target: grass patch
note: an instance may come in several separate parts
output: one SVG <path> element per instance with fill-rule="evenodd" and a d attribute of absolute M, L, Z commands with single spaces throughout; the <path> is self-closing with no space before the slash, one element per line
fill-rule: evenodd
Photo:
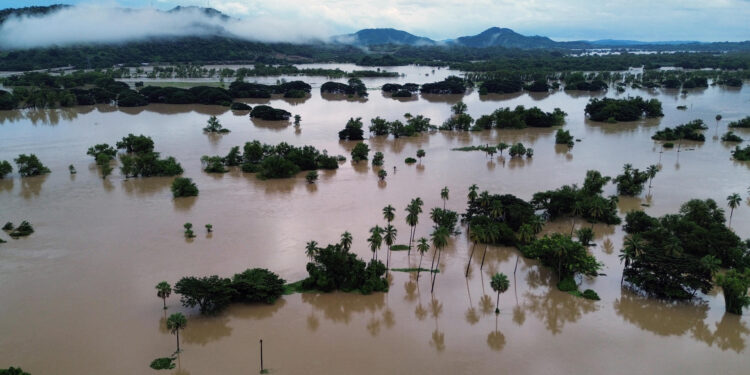
<path fill-rule="evenodd" d="M 394 268 L 390 269 L 391 271 L 398 272 L 418 272 L 416 271 L 425 272 L 440 273 L 439 269 L 431 270 L 423 268 L 417 268 L 411 267 L 413 268 Z"/>
<path fill-rule="evenodd" d="M 173 357 L 165 357 L 161 358 L 158 358 L 152 361 L 150 365 L 151 368 L 157 370 L 173 369 L 175 368 L 175 364 L 173 363 L 174 359 Z"/>
<path fill-rule="evenodd" d="M 450 150 L 455 151 L 485 151 L 486 147 L 487 146 L 467 146 L 465 147 L 453 148 Z"/>
<path fill-rule="evenodd" d="M 408 245 L 399 244 L 391 246 L 390 250 L 393 251 L 405 251 L 409 249 L 409 247 Z"/>
<path fill-rule="evenodd" d="M 188 89 L 193 87 L 200 86 L 221 87 L 221 82 L 215 81 L 217 82 L 183 82 L 173 81 L 169 82 L 159 81 L 150 81 L 144 78 L 144 86 L 170 87 L 183 88 Z"/>
<path fill-rule="evenodd" d="M 296 282 L 284 284 L 284 290 L 283 295 L 289 295 L 297 293 L 311 292 L 314 290 L 308 290 L 303 288 L 302 284 L 304 280 L 304 279 Z"/>

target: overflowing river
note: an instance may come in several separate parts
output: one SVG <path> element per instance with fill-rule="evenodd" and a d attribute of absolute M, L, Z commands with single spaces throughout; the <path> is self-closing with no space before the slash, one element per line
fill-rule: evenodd
<path fill-rule="evenodd" d="M 661 160 L 662 170 L 639 198 L 620 198 L 620 214 L 640 208 L 655 216 L 675 212 L 691 198 L 712 198 L 725 208 L 727 195 L 738 192 L 744 203 L 735 211 L 731 225 L 742 238 L 750 238 L 750 164 L 730 160 L 730 146 L 719 141 L 729 122 L 750 115 L 750 87 L 732 90 L 716 86 L 683 94 L 669 90 L 632 90 L 618 95 L 611 89 L 607 96 L 639 95 L 663 101 L 664 118 L 617 124 L 593 123 L 583 117 L 589 93 L 516 94 L 510 95 L 423 96 L 409 100 L 395 100 L 374 89 L 366 101 L 320 96 L 321 77 L 302 77 L 315 87 L 309 99 L 258 101 L 302 116 L 299 130 L 289 123 L 255 121 L 217 106 L 161 105 L 123 109 L 105 106 L 52 110 L 0 111 L 0 160 L 10 160 L 22 153 L 35 153 L 52 171 L 50 175 L 21 179 L 17 174 L 0 181 L 0 222 L 29 220 L 37 231 L 29 237 L 0 244 L 0 368 L 19 365 L 32 374 L 145 374 L 152 359 L 173 353 L 176 339 L 165 328 L 165 312 L 153 286 L 163 279 L 173 284 L 181 277 L 217 274 L 227 277 L 251 267 L 268 268 L 290 282 L 306 277 L 304 244 L 312 239 L 323 245 L 335 242 L 346 229 L 354 235 L 353 251 L 368 259 L 371 254 L 365 240 L 370 226 L 385 224 L 380 209 L 391 203 L 397 210 L 398 244 L 409 240 L 404 208 L 414 196 L 426 202 L 417 227 L 417 237 L 430 235 L 429 209 L 443 205 L 439 189 L 449 187 L 448 209 L 464 212 L 469 185 L 530 200 L 533 193 L 583 181 L 586 171 L 594 168 L 611 177 L 620 173 L 625 162 L 642 169 Z M 234 305 L 216 317 L 203 317 L 180 306 L 177 294 L 167 300 L 170 313 L 181 311 L 189 317 L 176 374 L 248 374 L 259 370 L 258 341 L 264 340 L 265 367 L 278 374 L 554 373 L 621 374 L 747 373 L 750 369 L 750 318 L 725 314 L 720 287 L 690 303 L 670 303 L 640 296 L 620 287 L 622 266 L 617 258 L 624 239 L 621 226 L 596 225 L 594 255 L 605 264 L 603 276 L 583 282 L 602 297 L 592 302 L 556 290 L 556 277 L 533 260 L 519 259 L 516 249 L 490 247 L 482 272 L 476 255 L 468 279 L 463 276 L 471 245 L 464 232 L 452 238 L 442 258 L 434 296 L 429 292 L 429 278 L 393 271 L 389 293 L 365 296 L 339 293 L 286 295 L 273 305 Z M 355 142 L 339 142 L 336 135 L 350 117 L 362 117 L 366 128 L 373 117 L 402 120 L 405 113 L 426 115 L 437 126 L 450 116 L 450 106 L 462 98 L 474 118 L 502 107 L 537 106 L 548 112 L 558 107 L 569 113 L 564 127 L 580 140 L 571 150 L 554 144 L 555 128 L 469 132 L 432 132 L 409 138 L 373 137 L 367 140 L 373 152 L 383 151 L 389 176 L 381 183 L 370 164 L 345 162 L 337 171 L 322 171 L 318 183 L 306 184 L 303 172 L 291 179 L 262 181 L 236 170 L 219 176 L 201 171 L 201 155 L 222 155 L 249 140 L 312 146 L 348 156 Z M 100 142 L 112 144 L 129 133 L 149 135 L 163 156 L 175 156 L 200 189 L 200 197 L 173 200 L 169 188 L 172 178 L 123 179 L 118 169 L 104 181 L 86 148 Z M 704 143 L 686 143 L 665 152 L 650 137 L 657 130 L 698 118 L 709 124 Z M 452 147 L 521 142 L 535 150 L 533 159 L 488 158 L 483 152 L 457 152 Z M 457 72 L 423 67 L 402 67 L 403 78 L 363 79 L 371 89 L 388 82 L 433 82 Z M 510 275 L 511 288 L 500 296 L 501 313 L 496 317 L 489 277 L 497 271 Z M 212 114 L 232 133 L 211 137 L 200 131 Z M 419 256 L 393 252 L 392 267 L 415 266 Z M 570 220 L 548 223 L 544 231 L 570 231 Z M 184 222 L 194 223 L 198 237 L 188 242 L 182 235 Z M 403 163 L 419 149 L 427 151 L 420 166 Z M 207 236 L 202 226 L 213 223 L 214 233 Z M 615 185 L 608 184 L 604 195 L 615 194 Z M 70 163 L 78 169 L 76 176 L 68 173 Z M 750 140 L 750 131 L 735 131 Z"/>

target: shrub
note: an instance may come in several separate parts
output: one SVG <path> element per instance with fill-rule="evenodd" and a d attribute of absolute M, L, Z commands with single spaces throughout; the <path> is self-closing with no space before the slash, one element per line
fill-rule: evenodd
<path fill-rule="evenodd" d="M 369 146 L 363 142 L 359 142 L 354 147 L 351 152 L 352 160 L 356 163 L 362 160 L 367 160 L 369 152 Z"/>
<path fill-rule="evenodd" d="M 728 125 L 729 128 L 750 128 L 750 116 L 748 116 L 744 118 L 743 119 L 731 122 Z"/>
<path fill-rule="evenodd" d="M 171 189 L 174 198 L 183 197 L 198 196 L 199 190 L 194 182 L 190 178 L 178 177 L 172 182 Z"/>
<path fill-rule="evenodd" d="M 382 152 L 376 152 L 373 157 L 372 161 L 372 165 L 377 166 L 382 166 L 384 163 L 384 156 Z"/>
<path fill-rule="evenodd" d="M 15 158 L 14 160 L 17 165 L 19 174 L 24 177 L 35 176 L 50 173 L 50 170 L 45 166 L 40 161 L 35 154 L 22 154 Z"/>
<path fill-rule="evenodd" d="M 2 179 L 7 175 L 11 173 L 13 169 L 11 165 L 8 161 L 4 160 L 0 162 L 0 179 Z"/>
<path fill-rule="evenodd" d="M 283 294 L 284 288 L 285 280 L 280 278 L 276 274 L 265 269 L 253 268 L 233 276 L 231 286 L 234 290 L 235 301 L 250 303 L 260 303 L 272 304 Z"/>
<path fill-rule="evenodd" d="M 735 134 L 731 131 L 729 131 L 722 136 L 721 139 L 724 142 L 741 142 L 744 140 L 743 139 Z"/>
<path fill-rule="evenodd" d="M 600 298 L 596 292 L 590 289 L 586 289 L 583 293 L 582 295 L 584 299 L 585 298 L 591 300 L 600 300 Z"/>
<path fill-rule="evenodd" d="M 405 163 L 408 164 L 412 164 L 417 162 L 416 158 L 408 157 L 405 159 Z"/>
<path fill-rule="evenodd" d="M 312 184 L 313 183 L 317 180 L 319 176 L 317 171 L 309 171 L 306 175 L 305 177 L 307 182 Z"/>
<path fill-rule="evenodd" d="M 683 139 L 697 141 L 705 141 L 705 136 L 700 131 L 708 128 L 701 119 L 697 119 L 685 124 L 679 125 L 673 129 L 668 127 L 662 130 L 657 131 L 652 137 L 653 140 L 672 141 Z"/>
<path fill-rule="evenodd" d="M 577 285 L 573 277 L 567 277 L 565 278 L 560 280 L 557 284 L 557 288 L 561 291 L 568 292 L 577 290 Z"/>
<path fill-rule="evenodd" d="M 233 102 L 230 107 L 231 110 L 240 111 L 251 111 L 252 109 L 252 107 L 244 103 L 240 102 Z"/>
<path fill-rule="evenodd" d="M 735 160 L 742 161 L 750 161 L 750 146 L 746 146 L 745 148 L 741 148 L 737 145 L 734 150 L 732 152 L 732 156 Z"/>
<path fill-rule="evenodd" d="M 569 133 L 569 131 L 561 129 L 558 129 L 556 133 L 555 139 L 555 143 L 558 144 L 563 144 L 573 148 L 574 145 L 574 140 L 573 136 Z"/>
<path fill-rule="evenodd" d="M 363 124 L 360 117 L 356 118 L 350 118 L 345 126 L 345 128 L 338 133 L 340 140 L 363 140 L 364 131 L 362 130 Z"/>
<path fill-rule="evenodd" d="M 734 269 L 731 269 L 724 274 L 716 276 L 717 285 L 722 286 L 725 302 L 725 311 L 733 314 L 742 315 L 742 308 L 750 305 L 750 297 L 748 297 L 747 293 L 750 286 L 750 269 L 747 269 L 742 273 Z"/>
<path fill-rule="evenodd" d="M 7 222 L 2 228 L 2 230 L 9 231 L 13 230 L 14 228 L 13 224 L 11 222 Z"/>
<path fill-rule="evenodd" d="M 22 221 L 20 225 L 8 235 L 14 238 L 28 236 L 34 233 L 34 229 L 28 221 Z"/>
<path fill-rule="evenodd" d="M 153 360 L 150 365 L 151 369 L 157 370 L 174 369 L 176 365 L 173 363 L 174 359 L 175 358 L 169 357 L 161 357 L 163 358 L 158 358 Z"/>
<path fill-rule="evenodd" d="M 550 236 L 545 236 L 536 240 L 529 245 L 521 247 L 521 251 L 525 257 L 539 259 L 543 265 L 552 268 L 558 275 L 561 280 L 574 277 L 578 274 L 582 274 L 590 277 L 597 276 L 599 271 L 603 265 L 596 260 L 593 256 L 588 254 L 586 248 L 579 243 L 572 240 L 570 236 L 555 233 Z"/>
<path fill-rule="evenodd" d="M 203 128 L 203 131 L 209 133 L 229 133 L 230 131 L 229 129 L 223 128 L 216 116 L 212 116 L 208 119 L 207 124 L 207 126 Z"/>
<path fill-rule="evenodd" d="M 259 118 L 264 120 L 275 121 L 283 121 L 287 120 L 291 117 L 291 113 L 287 111 L 280 109 L 276 109 L 266 105 L 260 105 L 253 108 L 250 113 L 250 117 L 255 118 Z"/>

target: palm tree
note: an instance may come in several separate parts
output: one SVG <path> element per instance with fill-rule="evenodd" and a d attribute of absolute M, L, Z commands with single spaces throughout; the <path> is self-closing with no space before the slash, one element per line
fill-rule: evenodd
<path fill-rule="evenodd" d="M 491 203 L 492 201 L 488 192 L 487 191 L 483 191 L 479 196 L 479 202 L 481 207 L 488 207 Z"/>
<path fill-rule="evenodd" d="M 443 227 L 439 227 L 432 235 L 432 243 L 435 248 L 438 255 L 437 258 L 437 264 L 438 269 L 442 250 L 448 243 L 449 233 L 447 229 Z M 434 267 L 431 267 L 431 272 L 433 276 L 431 290 L 431 294 L 434 290 L 434 287 L 437 273 L 432 271 Z M 434 256 L 433 259 L 434 262 Z"/>
<path fill-rule="evenodd" d="M 311 261 L 312 261 L 317 251 L 318 244 L 315 240 L 307 242 L 306 247 L 306 251 L 305 253 Z"/>
<path fill-rule="evenodd" d="M 388 223 L 389 224 L 394 220 L 395 216 L 395 208 L 391 205 L 390 204 L 385 207 L 382 210 L 384 218 Z"/>
<path fill-rule="evenodd" d="M 738 207 L 740 207 L 739 206 L 741 202 L 741 198 L 739 194 L 735 193 L 733 193 L 727 197 L 728 205 L 730 207 L 730 211 L 729 226 L 731 229 L 731 222 L 733 214 L 734 209 Z"/>
<path fill-rule="evenodd" d="M 187 322 L 186 317 L 181 313 L 177 312 L 179 313 L 171 314 L 168 318 L 166 322 L 167 328 L 171 333 L 176 335 L 177 341 L 177 353 L 181 352 L 180 351 L 179 330 L 186 328 Z"/>
<path fill-rule="evenodd" d="M 630 236 L 625 239 L 625 245 L 621 252 L 619 256 L 620 261 L 623 262 L 624 260 L 624 268 L 627 269 L 630 265 L 633 260 L 639 258 L 643 253 L 643 242 L 642 238 L 639 234 L 635 234 Z M 624 278 L 624 271 L 621 280 L 621 285 Z"/>
<path fill-rule="evenodd" d="M 500 310 L 499 309 L 499 295 L 504 292 L 508 290 L 510 284 L 508 279 L 506 275 L 502 273 L 497 273 L 492 276 L 490 284 L 493 290 L 497 292 L 497 296 L 495 313 L 499 314 Z"/>
<path fill-rule="evenodd" d="M 503 217 L 504 209 L 501 201 L 497 200 L 496 200 L 491 203 L 490 217 L 494 219 L 500 218 L 502 215 Z"/>
<path fill-rule="evenodd" d="M 341 235 L 341 238 L 340 243 L 344 251 L 344 252 L 348 252 L 352 244 L 352 236 L 350 232 L 346 231 Z"/>
<path fill-rule="evenodd" d="M 497 240 L 500 234 L 498 225 L 490 224 L 483 229 L 485 229 L 484 233 L 484 237 L 482 241 L 485 243 L 485 247 L 482 259 L 480 266 L 480 271 L 482 270 L 488 248 L 488 246 L 490 243 L 494 244 Z"/>
<path fill-rule="evenodd" d="M 172 290 L 170 284 L 165 281 L 161 281 L 163 282 L 159 282 L 156 286 L 157 291 L 157 295 L 158 297 L 163 299 L 163 309 L 165 310 L 167 309 L 166 304 L 166 298 L 168 298 L 171 294 Z"/>
<path fill-rule="evenodd" d="M 596 200 L 590 208 L 589 213 L 593 221 L 592 224 L 592 230 L 595 222 L 596 222 L 603 217 L 605 208 L 603 205 L 603 201 L 599 200 Z"/>
<path fill-rule="evenodd" d="M 418 251 L 420 255 L 420 259 L 417 272 L 417 281 L 418 281 L 421 269 L 421 264 L 423 256 L 429 249 L 430 246 L 427 239 L 423 237 L 418 240 L 417 251 Z"/>
<path fill-rule="evenodd" d="M 373 260 L 377 260 L 377 250 L 381 247 L 382 243 L 382 228 L 376 225 L 376 226 L 370 229 L 371 236 L 367 240 L 370 244 L 371 250 L 373 253 Z"/>
<path fill-rule="evenodd" d="M 573 222 L 571 230 L 571 236 L 573 235 L 575 224 L 576 217 L 582 215 L 583 211 L 583 206 L 581 202 L 580 201 L 576 201 L 573 207 L 571 214 L 573 218 Z"/>
<path fill-rule="evenodd" d="M 650 165 L 647 169 L 646 171 L 649 177 L 649 188 L 653 187 L 652 186 L 652 181 L 658 171 L 658 166 L 656 165 Z"/>
<path fill-rule="evenodd" d="M 517 236 L 519 241 L 523 244 L 527 244 L 533 241 L 535 234 L 533 229 L 531 225 L 527 224 L 523 224 L 519 229 L 518 236 Z"/>
<path fill-rule="evenodd" d="M 419 215 L 422 211 L 422 202 L 421 198 L 417 197 L 410 202 L 406 209 L 407 212 L 406 223 L 411 226 L 411 230 L 409 242 L 409 247 L 407 255 L 410 255 L 411 246 L 415 235 L 415 228 L 418 223 L 419 219 Z"/>
<path fill-rule="evenodd" d="M 449 190 L 447 186 L 442 189 L 441 188 L 440 196 L 444 203 L 444 208 L 443 206 L 444 211 L 446 207 L 446 202 L 449 198 Z"/>
<path fill-rule="evenodd" d="M 389 224 L 384 228 L 384 233 L 383 240 L 385 241 L 388 250 L 387 255 L 387 261 L 386 268 L 389 268 L 390 250 L 391 246 L 394 244 L 397 234 L 397 229 L 390 224 Z"/>
<path fill-rule="evenodd" d="M 423 149 L 419 149 L 418 151 L 417 149 L 416 155 L 419 160 L 419 164 L 421 165 L 421 161 L 422 159 L 426 154 L 424 150 Z"/>
<path fill-rule="evenodd" d="M 475 248 L 477 243 L 483 240 L 485 233 L 483 226 L 477 226 L 475 227 L 471 227 L 469 233 L 469 237 L 473 243 L 473 244 L 466 270 L 465 276 L 468 277 L 469 267 L 470 269 L 471 262 Z"/>
<path fill-rule="evenodd" d="M 478 187 L 476 184 L 472 184 L 469 188 L 469 192 L 467 196 L 467 197 L 471 203 L 472 202 L 477 198 L 477 193 Z"/>
<path fill-rule="evenodd" d="M 710 272 L 712 276 L 716 274 L 720 268 L 721 262 L 721 260 L 712 255 L 708 255 L 701 258 L 701 262 L 704 267 Z"/>
<path fill-rule="evenodd" d="M 534 215 L 530 220 L 529 224 L 533 230 L 534 234 L 537 234 L 541 232 L 544 226 L 544 221 L 540 216 L 536 215 Z"/>

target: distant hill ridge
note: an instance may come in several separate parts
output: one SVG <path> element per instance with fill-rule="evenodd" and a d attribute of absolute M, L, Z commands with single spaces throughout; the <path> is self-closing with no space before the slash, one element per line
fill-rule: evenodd
<path fill-rule="evenodd" d="M 677 50 L 687 50 L 694 46 L 709 47 L 701 49 L 718 50 L 732 49 L 737 50 L 745 50 L 750 48 L 750 41 L 740 42 L 724 42 L 704 43 L 692 41 L 680 41 L 646 42 L 631 40 L 604 39 L 593 41 L 581 41 L 563 42 L 555 41 L 545 36 L 528 36 L 520 34 L 508 28 L 491 27 L 475 35 L 462 36 L 452 39 L 438 41 L 425 37 L 412 34 L 406 31 L 390 28 L 368 28 L 349 34 L 333 36 L 323 43 L 357 46 L 391 45 L 412 46 L 460 46 L 474 48 L 491 48 L 498 47 L 518 49 L 581 49 L 604 48 L 653 48 Z M 48 6 L 35 6 L 23 8 L 12 8 L 0 10 L 0 25 L 10 17 L 17 16 L 30 16 L 39 17 L 73 6 L 60 4 Z M 218 17 L 223 21 L 230 21 L 230 17 L 215 9 L 195 6 L 177 6 L 165 12 L 169 13 L 192 12 L 199 11 L 211 18 Z M 203 34 L 194 36 L 220 36 L 230 38 L 237 38 L 224 32 L 221 27 L 205 27 Z"/>

